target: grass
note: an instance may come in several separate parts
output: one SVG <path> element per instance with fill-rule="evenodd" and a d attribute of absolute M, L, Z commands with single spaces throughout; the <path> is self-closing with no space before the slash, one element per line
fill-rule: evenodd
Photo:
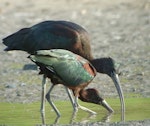
<path fill-rule="evenodd" d="M 17 103 L 0 103 L 0 124 L 7 125 L 15 126 L 20 125 L 28 125 L 28 126 L 32 125 L 41 124 L 41 118 L 39 109 L 40 107 L 40 102 L 36 103 L 25 104 Z M 126 121 L 135 120 L 139 120 L 150 119 L 150 107 L 149 109 L 150 102 L 150 98 L 127 98 L 126 100 L 125 98 L 126 108 Z M 81 110 L 80 109 L 74 121 L 75 122 L 83 122 L 88 121 L 92 122 L 101 121 L 105 121 L 107 116 L 107 111 L 103 108 L 102 107 L 97 105 L 80 102 L 80 104 L 89 108 L 98 113 L 97 116 L 93 117 L 89 117 L 89 114 Z M 72 113 L 72 109 L 71 105 L 69 101 L 56 101 L 55 103 L 56 105 L 60 111 L 62 116 L 59 121 L 60 124 L 66 124 L 70 123 L 70 121 Z M 120 104 L 119 99 L 107 99 L 108 102 L 112 107 L 115 111 L 115 113 L 110 117 L 110 121 L 113 122 L 120 121 Z M 47 124 L 53 124 L 56 117 L 56 115 L 54 111 L 52 111 L 52 110 L 48 103 L 46 103 L 46 118 L 45 120 Z"/>

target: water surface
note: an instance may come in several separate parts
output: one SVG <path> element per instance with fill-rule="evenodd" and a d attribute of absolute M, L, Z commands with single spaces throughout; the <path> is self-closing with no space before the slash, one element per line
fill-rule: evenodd
<path fill-rule="evenodd" d="M 93 110 L 97 112 L 97 116 L 92 116 L 82 110 L 79 109 L 78 113 L 77 114 L 73 119 L 72 117 L 72 107 L 69 101 L 56 101 L 55 104 L 58 108 L 60 110 L 61 116 L 57 121 L 58 124 L 68 124 L 76 122 L 82 122 L 80 123 L 91 122 L 119 122 L 121 119 L 120 107 L 120 103 L 118 99 L 107 99 L 108 102 L 112 107 L 115 111 L 115 113 L 111 115 L 108 115 L 107 111 L 102 107 L 98 105 L 80 102 L 80 104 Z M 36 103 L 21 104 L 22 103 L 0 103 L 0 124 L 19 126 L 20 125 L 29 125 L 27 126 L 33 125 L 42 124 L 42 119 L 40 113 L 40 102 Z M 150 107 L 149 109 L 150 102 L 150 98 L 127 98 L 129 99 L 125 99 L 126 106 L 125 121 L 138 120 L 150 119 Z M 47 102 L 46 103 L 45 123 L 48 124 L 54 124 L 56 120 L 56 115 L 55 113 Z"/>

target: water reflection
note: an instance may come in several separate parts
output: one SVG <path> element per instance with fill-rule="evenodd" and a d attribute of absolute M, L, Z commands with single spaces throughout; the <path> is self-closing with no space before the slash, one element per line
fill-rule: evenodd
<path fill-rule="evenodd" d="M 80 121 L 78 120 L 77 122 L 78 112 L 73 112 L 70 118 L 69 123 L 69 124 L 73 124 L 78 122 L 82 123 L 86 123 L 91 121 L 92 120 L 96 119 L 96 118 L 98 115 L 89 114 L 86 118 L 86 116 L 80 119 Z M 114 113 L 106 113 L 105 115 L 100 118 L 98 122 L 111 122 L 111 118 L 113 114 Z M 42 124 L 45 125 L 46 124 L 45 113 L 41 113 Z M 55 121 L 51 124 L 59 124 L 59 122 L 61 119 L 61 117 L 57 117 L 53 120 Z"/>
<path fill-rule="evenodd" d="M 46 124 L 45 119 L 45 112 L 41 112 L 41 116 L 42 124 L 45 125 Z"/>
<path fill-rule="evenodd" d="M 100 121 L 101 122 L 111 122 L 111 118 L 113 114 L 114 113 L 109 113 L 105 115 Z"/>
<path fill-rule="evenodd" d="M 86 123 L 92 121 L 90 120 L 95 120 L 98 115 L 89 114 L 87 117 L 83 117 L 80 121 L 80 123 Z M 113 114 L 111 113 L 107 113 L 99 119 L 99 122 L 110 122 L 111 120 L 111 118 Z M 76 116 L 75 114 L 73 118 L 71 118 L 70 123 L 71 124 L 72 124 L 76 122 L 77 114 L 76 112 Z"/>

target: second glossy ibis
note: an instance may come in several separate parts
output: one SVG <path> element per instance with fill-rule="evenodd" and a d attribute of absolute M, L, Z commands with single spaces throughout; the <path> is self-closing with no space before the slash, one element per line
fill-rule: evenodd
<path fill-rule="evenodd" d="M 96 75 L 96 71 L 92 64 L 87 60 L 78 55 L 75 54 L 67 50 L 57 49 L 52 49 L 50 50 L 41 50 L 37 51 L 34 55 L 30 55 L 29 58 L 40 67 L 40 74 L 44 74 L 47 77 L 51 79 L 52 85 L 46 96 L 47 100 L 49 103 L 53 108 L 58 116 L 60 116 L 60 113 L 56 107 L 51 100 L 50 95 L 51 92 L 55 84 L 62 84 L 69 88 L 73 91 L 75 97 L 74 104 L 74 108 L 75 112 L 78 108 L 80 108 L 93 114 L 97 113 L 93 111 L 78 104 L 78 98 L 85 102 L 88 102 L 97 104 L 101 105 L 107 109 L 110 113 L 114 111 L 112 109 L 103 98 L 101 98 L 97 90 L 92 88 L 88 89 L 85 89 L 88 85 L 94 78 Z"/>

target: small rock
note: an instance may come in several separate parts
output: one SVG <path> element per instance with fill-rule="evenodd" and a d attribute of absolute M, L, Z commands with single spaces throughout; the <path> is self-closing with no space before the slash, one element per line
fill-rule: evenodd
<path fill-rule="evenodd" d="M 20 92 L 17 91 L 16 94 L 17 96 L 21 96 Z"/>
<path fill-rule="evenodd" d="M 21 86 L 26 86 L 26 83 L 21 83 L 20 86 L 23 87 Z"/>
<path fill-rule="evenodd" d="M 6 88 L 16 88 L 17 87 L 16 84 L 9 84 L 4 87 Z"/>
<path fill-rule="evenodd" d="M 135 92 L 136 90 L 136 88 L 132 88 L 132 91 Z"/>
<path fill-rule="evenodd" d="M 140 72 L 142 73 L 137 73 L 138 76 L 144 76 L 144 72 Z"/>

